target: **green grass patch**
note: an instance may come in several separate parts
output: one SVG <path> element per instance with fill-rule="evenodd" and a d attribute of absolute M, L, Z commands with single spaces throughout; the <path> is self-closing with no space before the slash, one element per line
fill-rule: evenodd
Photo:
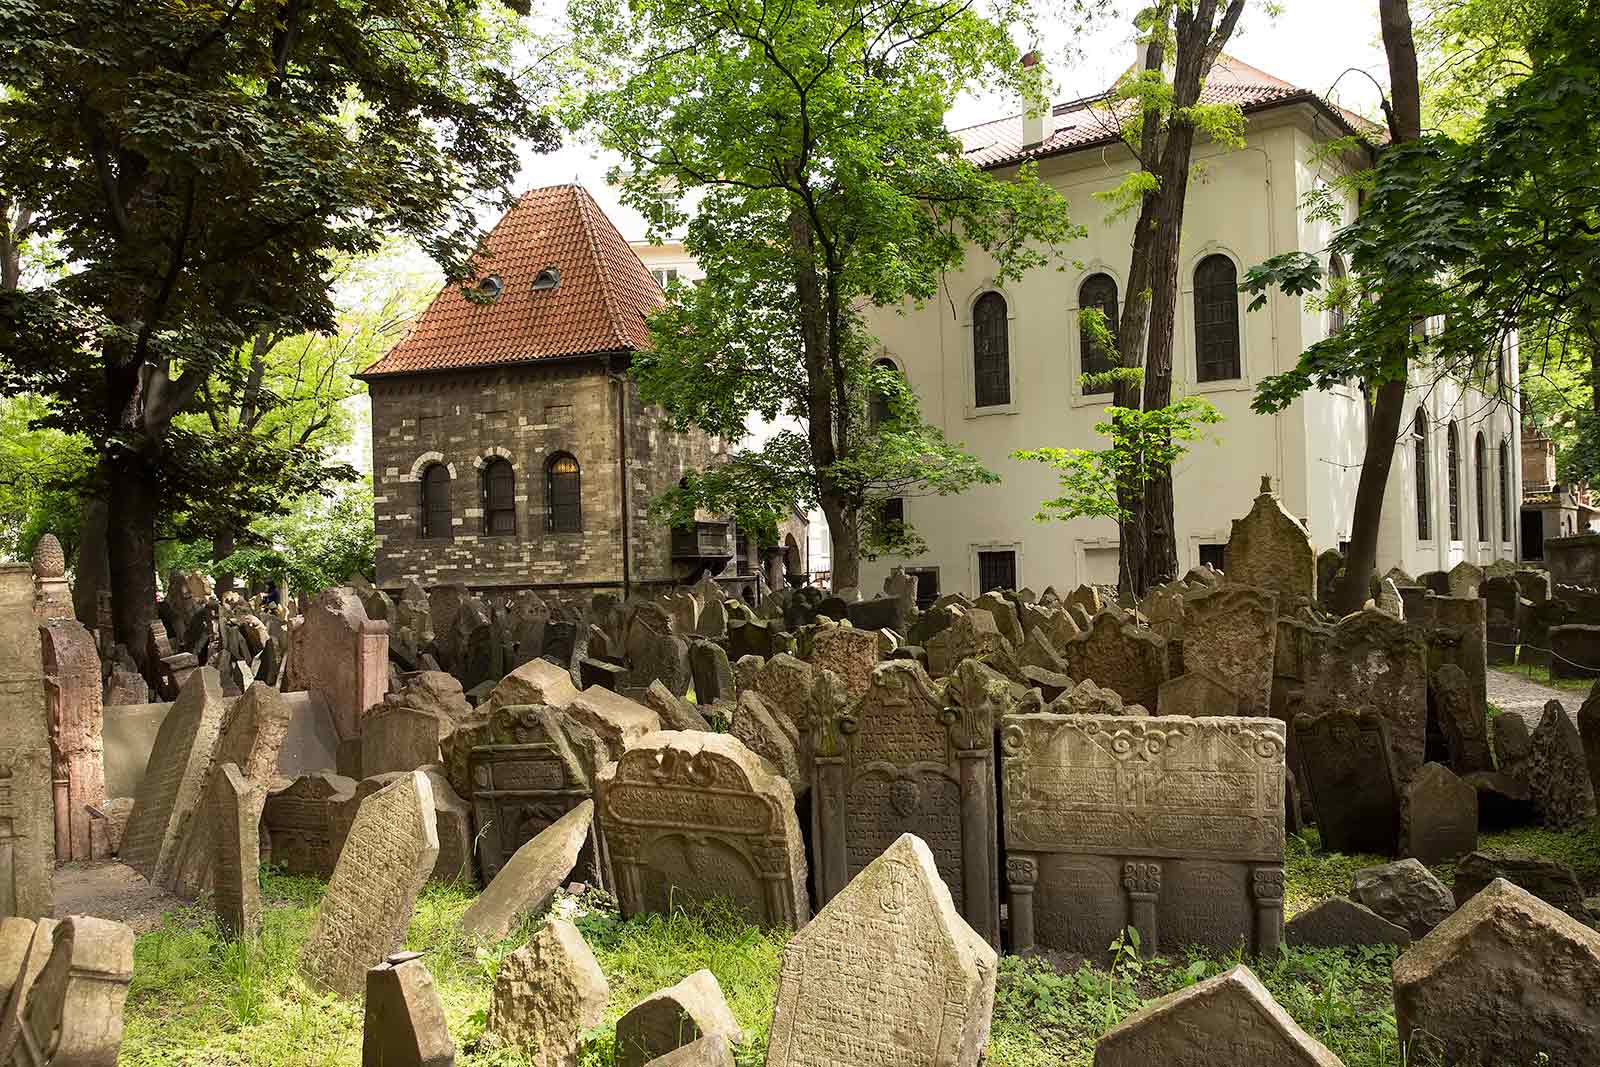
<path fill-rule="evenodd" d="M 1319 832 L 1315 827 L 1310 827 L 1286 837 L 1285 876 L 1285 915 L 1290 918 L 1324 900 L 1349 895 L 1355 873 L 1360 869 L 1388 862 L 1387 858 L 1372 854 L 1347 855 L 1342 853 L 1322 851 Z"/>
<path fill-rule="evenodd" d="M 1595 679 L 1573 678 L 1552 678 L 1548 666 L 1531 664 L 1493 665 L 1489 669 L 1521 678 L 1539 684 L 1559 689 L 1587 693 L 1595 685 Z"/>

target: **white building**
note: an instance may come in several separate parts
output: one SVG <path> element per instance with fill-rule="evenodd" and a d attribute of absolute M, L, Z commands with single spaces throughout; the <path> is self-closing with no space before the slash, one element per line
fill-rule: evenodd
<path fill-rule="evenodd" d="M 1120 313 L 1136 212 L 1107 220 L 1108 207 L 1095 195 L 1114 189 L 1136 164 L 1117 137 L 1103 97 L 1056 105 L 1048 117 L 1016 115 L 960 131 L 970 158 L 1001 176 L 1032 159 L 1089 234 L 1068 248 L 1071 266 L 1034 271 L 1016 284 L 996 285 L 992 260 L 976 250 L 926 306 L 881 310 L 869 318 L 884 353 L 916 389 L 926 419 L 980 458 L 1002 481 L 955 497 L 907 498 L 903 509 L 929 546 L 921 557 L 864 562 L 861 587 L 875 591 L 891 566 L 902 565 L 924 577 L 922 593 L 979 592 L 995 585 L 1068 588 L 1084 582 L 1116 584 L 1117 532 L 1112 520 L 1035 521 L 1040 502 L 1059 494 L 1051 468 L 1009 458 L 1015 450 L 1052 446 L 1099 449 L 1107 442 L 1093 431 L 1111 396 L 1083 394 L 1079 307 L 1114 304 Z M 1366 410 L 1355 388 L 1310 394 L 1276 417 L 1253 414 L 1249 404 L 1261 379 L 1293 367 L 1304 347 L 1329 333 L 1331 313 L 1276 292 L 1258 312 L 1235 286 L 1250 267 L 1284 251 L 1325 249 L 1332 228 L 1304 217 L 1303 194 L 1334 177 L 1331 167 L 1369 163 L 1321 159 L 1319 147 L 1351 133 L 1357 120 L 1314 95 L 1225 56 L 1207 81 L 1204 100 L 1239 102 L 1248 121 L 1244 148 L 1197 143 L 1180 248 L 1180 293 L 1174 353 L 1174 398 L 1203 395 L 1223 414 L 1213 442 L 1198 443 L 1174 470 L 1179 571 L 1207 561 L 1220 566 L 1232 519 L 1244 515 L 1268 474 L 1287 508 L 1305 522 L 1319 551 L 1346 543 L 1364 447 Z M 1416 382 L 1386 495 L 1379 549 L 1379 572 L 1397 564 L 1413 575 L 1468 560 L 1514 559 L 1520 491 L 1518 425 L 1510 406 L 1452 382 Z M 1515 398 L 1515 352 L 1505 362 L 1509 395 Z"/>

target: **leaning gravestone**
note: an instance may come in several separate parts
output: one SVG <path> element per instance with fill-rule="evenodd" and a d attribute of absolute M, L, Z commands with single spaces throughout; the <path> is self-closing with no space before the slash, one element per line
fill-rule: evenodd
<path fill-rule="evenodd" d="M 1553 829 L 1565 829 L 1581 823 L 1596 813 L 1595 797 L 1582 742 L 1578 729 L 1559 701 L 1553 700 L 1546 703 L 1540 722 L 1531 735 L 1531 745 L 1524 774 L 1543 825 Z"/>
<path fill-rule="evenodd" d="M 1384 918 L 1363 905 L 1344 897 L 1336 897 L 1325 900 L 1295 916 L 1285 925 L 1285 942 L 1296 947 L 1323 948 L 1366 945 L 1395 945 L 1403 948 L 1410 945 L 1412 938 L 1408 929 Z"/>
<path fill-rule="evenodd" d="M 178 858 L 181 828 L 199 805 L 224 712 L 220 678 L 215 668 L 205 667 L 195 671 L 160 725 L 144 778 L 138 788 L 120 847 L 120 858 L 154 884 L 165 884 L 169 871 Z"/>
<path fill-rule="evenodd" d="M 768 1046 L 767 1067 L 808 1067 L 830 1063 L 858 1067 L 901 1067 L 906 1064 L 976 1067 L 986 1047 L 995 990 L 997 954 L 957 913 L 926 844 L 907 833 L 851 881 L 785 946 Z"/>
<path fill-rule="evenodd" d="M 1405 952 L 1393 965 L 1394 1004 L 1400 1044 L 1425 1063 L 1434 1055 L 1453 1066 L 1474 1067 L 1544 1063 L 1561 1067 L 1600 1063 L 1600 1027 L 1596 1026 L 1595 990 L 1600 989 L 1600 934 L 1503 879 L 1497 879 Z"/>
<path fill-rule="evenodd" d="M 1251 717 L 1271 715 L 1271 691 L 1275 657 L 1277 596 L 1268 591 L 1231 584 L 1188 594 L 1182 598 L 1184 674 L 1197 674 L 1231 692 L 1236 699 L 1236 709 L 1228 713 Z"/>
<path fill-rule="evenodd" d="M 1401 849 L 1404 855 L 1418 859 L 1429 866 L 1456 860 L 1477 848 L 1478 814 L 1478 792 L 1441 763 L 1427 763 L 1414 777 L 1405 792 L 1402 805 Z"/>
<path fill-rule="evenodd" d="M 363 800 L 319 908 L 318 919 L 300 955 L 302 973 L 316 985 L 353 997 L 362 993 L 366 972 L 401 945 L 419 893 L 432 870 L 439 851 L 432 786 L 424 773 L 412 771 Z"/>
<path fill-rule="evenodd" d="M 1257 952 L 1271 952 L 1281 940 L 1284 884 L 1285 726 L 1277 719 L 1100 716 L 1035 713 L 1005 717 L 1001 732 L 1004 828 L 1013 952 L 1042 947 L 1097 956 L 1129 925 L 1140 930 L 1142 952 L 1164 952 L 1195 943 L 1226 952 L 1242 942 Z"/>
<path fill-rule="evenodd" d="M 213 853 L 213 901 L 219 927 L 227 938 L 247 939 L 259 932 L 261 917 L 259 874 L 260 850 L 259 829 L 265 785 L 252 782 L 243 775 L 236 764 L 226 763 L 215 768 L 213 786 L 209 793 L 212 807 L 207 816 L 213 825 L 210 837 Z"/>
<path fill-rule="evenodd" d="M 1324 848 L 1348 854 L 1371 852 L 1383 855 L 1396 855 L 1399 843 L 1399 791 L 1392 772 L 1387 720 L 1374 712 L 1329 711 L 1319 715 L 1298 715 L 1293 722 L 1304 787 L 1316 817 Z"/>
<path fill-rule="evenodd" d="M 997 943 L 1000 928 L 995 883 L 998 863 L 993 802 L 995 787 L 992 720 L 989 707 L 962 708 L 915 661 L 888 661 L 873 670 L 867 691 L 853 708 L 812 726 L 814 793 L 812 813 L 818 899 L 825 904 L 905 832 L 925 840 L 960 913 L 987 940 Z M 1007 684 L 977 661 L 967 660 L 957 669 L 964 674 L 985 673 Z"/>
<path fill-rule="evenodd" d="M 1095 1046 L 1094 1067 L 1169 1067 L 1231 1064 L 1267 1067 L 1343 1067 L 1342 1061 L 1303 1029 L 1282 1008 L 1248 968 L 1242 964 L 1215 977 L 1150 1002 L 1103 1035 Z"/>
<path fill-rule="evenodd" d="M 1297 599 L 1316 600 L 1316 559 L 1306 527 L 1284 509 L 1277 493 L 1272 490 L 1270 478 L 1263 475 L 1259 493 L 1249 513 L 1244 518 L 1234 520 L 1225 552 L 1223 570 L 1229 582 L 1263 589 L 1275 593 L 1281 605 L 1292 606 Z"/>
<path fill-rule="evenodd" d="M 505 936 L 522 916 L 536 912 L 544 906 L 577 864 L 579 856 L 589 838 L 593 814 L 593 801 L 585 800 L 522 846 L 462 915 L 461 926 L 468 933 L 497 940 Z"/>
<path fill-rule="evenodd" d="M 44 692 L 39 628 L 33 613 L 34 581 L 28 565 L 0 565 L 0 700 L 5 708 L 0 727 L 0 838 L 0 915 L 42 917 L 52 914 L 52 880 L 55 850 L 53 816 L 52 758 Z"/>
<path fill-rule="evenodd" d="M 727 735 L 661 731 L 644 737 L 598 775 L 597 815 L 611 860 L 623 916 L 652 912 L 666 914 L 716 898 L 727 898 L 749 920 L 764 927 L 800 928 L 809 917 L 805 857 L 790 785 L 737 739 Z"/>
<path fill-rule="evenodd" d="M 1446 745 L 1452 770 L 1461 775 L 1494 769 L 1487 737 L 1487 718 L 1473 699 L 1469 680 L 1460 667 L 1452 663 L 1444 663 L 1432 674 L 1429 697 Z"/>

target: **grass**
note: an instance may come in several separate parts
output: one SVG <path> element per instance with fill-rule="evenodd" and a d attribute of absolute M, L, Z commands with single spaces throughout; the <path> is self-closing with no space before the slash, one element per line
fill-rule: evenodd
<path fill-rule="evenodd" d="M 1490 669 L 1517 676 L 1529 681 L 1559 689 L 1587 693 L 1595 684 L 1595 678 L 1552 678 L 1548 666 L 1529 663 L 1514 665 L 1492 665 Z"/>
<path fill-rule="evenodd" d="M 137 938 L 119 1067 L 352 1067 L 360 1061 L 362 1005 L 313 991 L 296 974 L 297 952 L 313 925 L 324 885 L 320 880 L 269 872 L 263 876 L 264 930 L 253 944 L 222 940 L 207 909 L 191 905 L 169 913 L 161 927 Z M 1246 961 L 1289 1014 L 1352 1067 L 1416 1063 L 1398 1049 L 1388 973 L 1394 957 L 1390 949 L 1287 950 L 1266 960 L 1193 951 L 1181 957 L 1142 961 L 1124 944 L 1108 969 L 1084 965 L 1058 969 L 1044 959 L 1001 959 L 988 1062 L 996 1067 L 1091 1067 L 1096 1038 L 1145 1002 Z M 592 892 L 575 901 L 564 899 L 611 984 L 605 1023 L 588 1034 L 579 1067 L 611 1067 L 615 1020 L 642 998 L 704 967 L 714 972 L 746 1037 L 738 1067 L 761 1067 L 785 935 L 751 928 L 729 909 L 620 920 L 610 899 Z M 508 938 L 492 945 L 477 945 L 459 931 L 459 919 L 473 897 L 470 888 L 430 884 L 419 897 L 406 946 L 423 952 L 442 1000 L 460 1067 L 529 1067 L 516 1051 L 478 1049 L 495 975 L 502 959 L 526 940 L 541 920 L 529 919 Z M 1286 853 L 1286 912 L 1291 916 L 1327 898 L 1347 894 L 1355 872 L 1384 858 L 1324 853 L 1311 830 L 1289 837 Z M 1600 879 L 1600 818 L 1563 833 L 1531 828 L 1481 836 L 1480 847 L 1491 852 L 1528 851 L 1568 862 L 1591 890 Z M 1448 884 L 1453 871 L 1447 866 L 1433 868 Z"/>

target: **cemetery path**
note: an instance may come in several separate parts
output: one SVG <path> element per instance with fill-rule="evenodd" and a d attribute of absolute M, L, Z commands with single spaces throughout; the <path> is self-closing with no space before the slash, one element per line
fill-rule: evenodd
<path fill-rule="evenodd" d="M 1526 719 L 1530 727 L 1536 726 L 1546 702 L 1553 699 L 1560 701 L 1569 714 L 1574 714 L 1581 705 L 1585 695 L 1582 690 L 1561 689 L 1529 679 L 1523 675 L 1512 671 L 1490 668 L 1487 672 L 1487 700 L 1505 712 L 1516 712 Z"/>
<path fill-rule="evenodd" d="M 185 905 L 184 901 L 151 885 L 132 868 L 119 862 L 70 862 L 57 867 L 53 877 L 54 913 L 58 919 L 73 914 L 88 915 L 124 922 L 136 933 L 145 933 L 160 926 L 165 913 Z"/>

